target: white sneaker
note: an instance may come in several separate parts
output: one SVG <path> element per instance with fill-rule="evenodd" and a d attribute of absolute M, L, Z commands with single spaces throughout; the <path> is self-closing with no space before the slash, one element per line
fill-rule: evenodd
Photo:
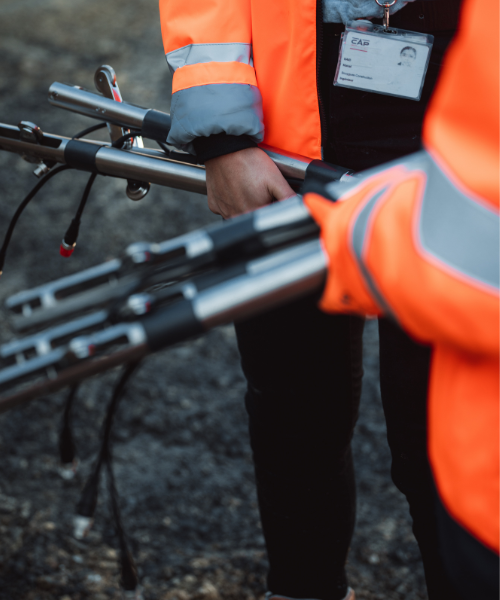
<path fill-rule="evenodd" d="M 272 594 L 271 592 L 267 592 L 265 598 L 265 600 L 315 600 L 313 599 L 296 599 L 279 595 Z M 350 588 L 349 587 L 346 596 L 342 599 L 345 600 L 355 600 L 355 592 Z"/>

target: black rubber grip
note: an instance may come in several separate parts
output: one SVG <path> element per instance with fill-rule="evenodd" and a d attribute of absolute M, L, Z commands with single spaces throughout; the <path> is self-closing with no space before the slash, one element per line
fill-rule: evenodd
<path fill-rule="evenodd" d="M 234 265 L 227 266 L 221 270 L 201 275 L 195 278 L 194 281 L 197 291 L 200 292 L 213 287 L 219 284 L 235 278 L 239 276 L 247 274 L 246 262 L 239 262 Z"/>
<path fill-rule="evenodd" d="M 64 153 L 65 162 L 72 167 L 79 170 L 98 173 L 98 170 L 96 166 L 96 154 L 103 146 L 77 140 L 70 140 L 67 144 Z"/>
<path fill-rule="evenodd" d="M 171 126 L 171 119 L 169 114 L 151 109 L 146 114 L 143 120 L 141 131 L 143 136 L 150 139 L 166 142 Z"/>
<path fill-rule="evenodd" d="M 212 228 L 207 231 L 213 242 L 215 252 L 219 261 L 223 263 L 229 260 L 233 260 L 250 256 L 262 249 L 259 233 L 255 230 L 253 213 L 239 217 L 234 221 L 230 220 L 226 222 L 222 226 Z"/>
<path fill-rule="evenodd" d="M 311 192 L 320 194 L 328 197 L 329 196 L 325 188 L 326 185 L 334 181 L 338 181 L 344 174 L 353 172 L 348 169 L 319 160 L 313 160 L 308 166 L 306 170 L 305 179 L 301 191 L 302 194 Z"/>
<path fill-rule="evenodd" d="M 141 322 L 145 330 L 147 338 L 147 343 L 152 352 L 157 351 L 201 333 L 204 331 L 202 325 L 197 319 L 193 310 L 191 301 L 187 300 L 182 300 L 169 306 L 164 307 L 142 319 Z"/>

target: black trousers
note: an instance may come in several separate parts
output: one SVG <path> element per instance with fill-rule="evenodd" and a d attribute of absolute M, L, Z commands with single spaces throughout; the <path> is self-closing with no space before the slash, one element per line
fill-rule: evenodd
<path fill-rule="evenodd" d="M 260 512 L 270 565 L 268 586 L 271 591 L 296 598 L 316 598 L 320 600 L 341 600 L 347 591 L 344 565 L 355 521 L 355 488 L 350 442 L 358 411 L 362 371 L 362 320 L 358 317 L 322 314 L 316 307 L 317 298 L 309 297 L 237 325 L 236 330 L 243 369 L 248 382 L 246 405 L 249 416 Z M 434 491 L 426 453 L 426 401 L 430 350 L 413 342 L 394 324 L 380 320 L 381 389 L 392 459 L 392 478 L 409 502 L 414 532 L 422 553 L 430 600 L 452 600 L 458 597 L 447 578 L 440 555 L 434 506 Z M 420 149 L 420 134 L 425 109 L 438 75 L 444 53 L 453 32 L 437 33 L 422 98 L 420 102 L 332 86 L 333 74 L 337 60 L 339 39 L 333 26 L 324 25 L 324 48 L 320 84 L 322 96 L 327 105 L 328 133 L 324 146 L 325 160 L 361 171 Z"/>
<path fill-rule="evenodd" d="M 437 512 L 438 526 L 444 548 L 444 559 L 447 570 L 456 586 L 460 590 L 464 600 L 497 600 L 500 596 L 500 578 L 499 557 L 494 551 L 485 546 L 457 523 L 447 511 L 441 502 L 437 497 Z"/>
<path fill-rule="evenodd" d="M 362 377 L 362 338 L 363 320 L 357 317 L 326 315 L 317 309 L 318 297 L 309 297 L 236 325 L 236 330 L 243 369 L 248 382 L 246 405 L 250 420 L 250 435 L 255 467 L 260 514 L 270 562 L 268 586 L 271 591 L 296 598 L 317 598 L 321 600 L 338 600 L 345 595 L 347 588 L 344 566 L 355 522 L 355 485 L 350 442 L 357 417 Z"/>

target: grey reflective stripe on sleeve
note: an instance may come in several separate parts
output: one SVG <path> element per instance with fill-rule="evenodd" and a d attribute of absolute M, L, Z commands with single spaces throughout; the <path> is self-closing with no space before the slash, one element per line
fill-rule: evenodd
<path fill-rule="evenodd" d="M 383 189 L 379 190 L 364 206 L 356 219 L 353 230 L 352 243 L 355 255 L 359 268 L 368 287 L 373 297 L 378 305 L 383 311 L 388 316 L 395 318 L 391 310 L 385 301 L 370 273 L 364 264 L 362 256 L 364 243 L 370 216 L 377 203 L 389 188 L 387 184 Z"/>
<path fill-rule="evenodd" d="M 171 113 L 172 125 L 166 142 L 172 145 L 195 154 L 191 141 L 198 137 L 207 137 L 213 134 L 224 133 L 235 136 L 248 135 L 259 144 L 263 139 L 264 129 L 262 109 L 262 100 L 260 92 L 256 87 L 246 84 L 208 84 L 185 89 L 177 92 L 172 96 Z"/>
<path fill-rule="evenodd" d="M 364 186 L 364 182 L 371 177 L 384 172 L 392 168 L 402 166 L 409 170 L 414 170 L 416 169 L 425 170 L 427 165 L 428 156 L 425 151 L 419 151 L 402 158 L 387 162 L 375 167 L 368 169 L 356 174 L 352 179 L 335 181 L 327 185 L 326 189 L 330 196 L 338 199 L 348 193 L 353 192 L 356 188 Z"/>
<path fill-rule="evenodd" d="M 241 43 L 220 43 L 218 44 L 191 44 L 177 49 L 167 54 L 166 59 L 172 74 L 179 68 L 188 65 L 211 62 L 238 62 L 253 66 L 252 55 L 252 48 L 251 44 Z"/>
<path fill-rule="evenodd" d="M 422 204 L 419 226 L 419 234 L 420 242 L 424 250 L 441 262 L 469 278 L 498 290 L 500 277 L 500 261 L 499 257 L 500 239 L 500 222 L 498 213 L 485 205 L 474 201 L 454 186 L 430 156 L 426 169 L 428 180 Z"/>

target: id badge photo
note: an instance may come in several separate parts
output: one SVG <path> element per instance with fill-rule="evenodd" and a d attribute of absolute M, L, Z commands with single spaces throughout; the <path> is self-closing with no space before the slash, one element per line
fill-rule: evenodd
<path fill-rule="evenodd" d="M 434 39 L 432 35 L 415 32 L 389 27 L 389 8 L 393 3 L 381 5 L 385 8 L 384 25 L 377 25 L 367 21 L 351 21 L 342 35 L 338 62 L 334 82 L 335 86 L 350 88 L 411 99 L 416 101 L 420 100 Z"/>

